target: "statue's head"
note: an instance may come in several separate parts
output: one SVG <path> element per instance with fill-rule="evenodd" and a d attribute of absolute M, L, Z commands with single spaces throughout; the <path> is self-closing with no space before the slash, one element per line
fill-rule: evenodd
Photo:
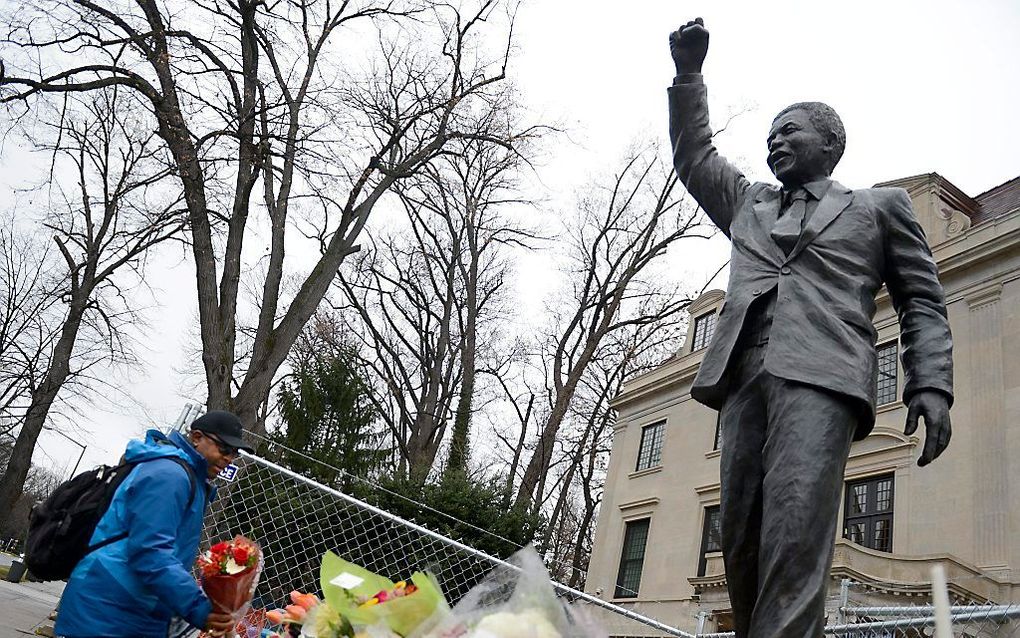
<path fill-rule="evenodd" d="M 779 180 L 787 187 L 799 185 L 829 176 L 843 154 L 846 140 L 845 130 L 837 113 L 828 105 L 818 102 L 800 102 L 786 107 L 774 119 L 767 141 L 769 151 L 768 160 L 769 167 Z"/>

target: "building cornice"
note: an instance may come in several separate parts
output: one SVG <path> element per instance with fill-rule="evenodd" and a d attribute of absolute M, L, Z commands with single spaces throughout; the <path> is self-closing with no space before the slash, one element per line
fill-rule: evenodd
<path fill-rule="evenodd" d="M 691 303 L 688 309 L 690 316 L 694 317 L 701 314 L 702 311 L 719 303 L 725 297 L 725 291 L 718 289 L 713 289 L 704 293 Z"/>
<path fill-rule="evenodd" d="M 693 380 L 696 375 L 701 363 L 704 350 L 681 358 L 668 361 L 657 368 L 629 382 L 629 387 L 619 394 L 610 404 L 613 409 L 619 410 L 625 405 L 640 399 L 652 393 L 659 392 L 665 388 Z"/>
<path fill-rule="evenodd" d="M 969 267 L 981 262 L 994 258 L 1007 251 L 1020 251 L 1020 211 L 1016 211 L 976 226 L 966 233 L 945 242 L 936 247 L 933 253 L 940 275 L 943 279 L 957 269 Z"/>

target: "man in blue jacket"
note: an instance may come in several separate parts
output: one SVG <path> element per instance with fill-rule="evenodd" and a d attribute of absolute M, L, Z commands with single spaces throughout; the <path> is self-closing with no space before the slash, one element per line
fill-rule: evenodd
<path fill-rule="evenodd" d="M 218 634 L 229 632 L 234 622 L 228 614 L 215 612 L 190 571 L 197 555 L 206 507 L 216 492 L 210 481 L 235 458 L 239 449 L 251 450 L 242 440 L 242 424 L 234 414 L 213 410 L 193 422 L 188 437 L 174 431 L 168 437 L 156 430 L 148 430 L 145 441 L 133 440 L 127 446 L 125 461 L 140 461 L 117 490 L 107 512 L 102 517 L 91 540 L 93 544 L 126 532 L 127 537 L 88 554 L 76 567 L 64 591 L 55 628 L 56 634 L 70 638 L 166 638 L 171 619 L 177 615 L 196 627 Z M 189 470 L 170 457 L 183 460 Z"/>

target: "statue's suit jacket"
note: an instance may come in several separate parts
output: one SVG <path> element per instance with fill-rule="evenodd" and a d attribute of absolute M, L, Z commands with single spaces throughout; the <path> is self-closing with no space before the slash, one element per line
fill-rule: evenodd
<path fill-rule="evenodd" d="M 751 302 L 775 288 L 776 302 L 764 368 L 778 377 L 827 389 L 858 400 L 863 409 L 854 439 L 864 438 L 874 425 L 877 375 L 876 331 L 872 322 L 876 307 L 875 297 L 884 282 L 898 313 L 904 377 L 904 402 L 921 389 L 943 391 L 952 403 L 952 343 L 943 292 L 932 255 L 905 190 L 896 188 L 848 189 L 834 181 L 807 221 L 797 244 L 788 257 L 769 235 L 778 215 L 781 198 L 778 186 L 751 182 L 717 153 L 712 141 L 705 85 L 698 80 L 669 88 L 670 132 L 676 170 L 681 181 L 718 227 L 732 240 L 729 285 L 713 338 L 691 390 L 694 399 L 718 410 L 726 399 L 728 368 Z"/>

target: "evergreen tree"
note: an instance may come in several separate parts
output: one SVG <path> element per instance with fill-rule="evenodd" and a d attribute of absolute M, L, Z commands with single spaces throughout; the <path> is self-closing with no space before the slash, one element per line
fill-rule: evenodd
<path fill-rule="evenodd" d="M 269 440 L 289 448 L 282 453 L 283 464 L 323 484 L 348 492 L 356 489 L 354 477 L 367 478 L 376 476 L 386 468 L 390 453 L 376 410 L 369 396 L 370 389 L 358 365 L 356 354 L 336 337 L 335 325 L 321 317 L 303 337 L 291 357 L 292 373 L 282 381 L 276 398 L 282 422 L 280 429 L 269 436 Z"/>

